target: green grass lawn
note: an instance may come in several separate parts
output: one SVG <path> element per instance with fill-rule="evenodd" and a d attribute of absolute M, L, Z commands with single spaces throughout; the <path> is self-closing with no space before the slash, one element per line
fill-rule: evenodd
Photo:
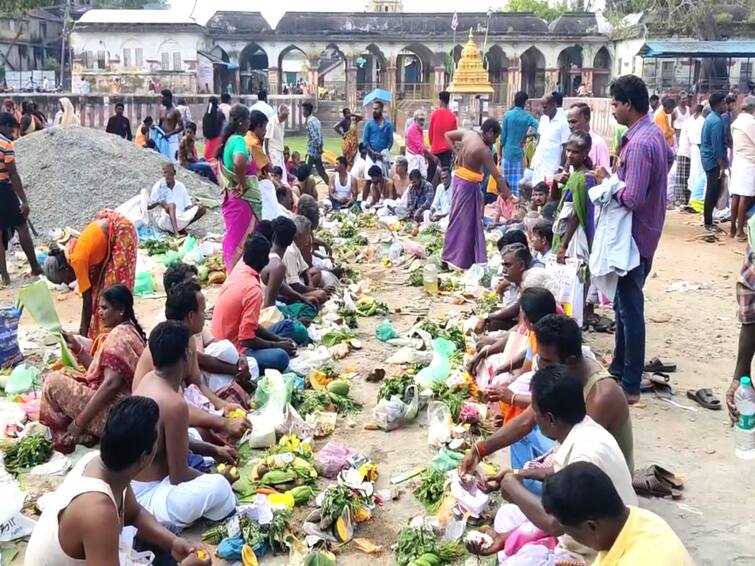
<path fill-rule="evenodd" d="M 307 138 L 305 134 L 287 134 L 284 139 L 284 144 L 289 147 L 291 151 L 298 151 L 303 158 L 306 154 L 307 146 Z M 324 149 L 332 152 L 337 155 L 341 155 L 342 142 L 341 138 L 337 136 L 326 136 L 324 139 Z"/>

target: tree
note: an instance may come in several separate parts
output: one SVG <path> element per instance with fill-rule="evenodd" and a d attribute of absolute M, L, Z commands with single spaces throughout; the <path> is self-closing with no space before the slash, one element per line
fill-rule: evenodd
<path fill-rule="evenodd" d="M 30 10 L 34 9 L 56 7 L 63 7 L 65 4 L 65 0 L 0 0 L 0 15 L 7 16 L 18 16 Z M 95 0 L 92 7 L 103 8 L 138 9 L 143 7 L 147 4 L 164 4 L 166 0 Z"/>
<path fill-rule="evenodd" d="M 559 1 L 552 5 L 546 0 L 508 0 L 503 9 L 505 12 L 530 12 L 550 23 L 564 13 L 568 11 L 568 7 L 565 1 Z"/>

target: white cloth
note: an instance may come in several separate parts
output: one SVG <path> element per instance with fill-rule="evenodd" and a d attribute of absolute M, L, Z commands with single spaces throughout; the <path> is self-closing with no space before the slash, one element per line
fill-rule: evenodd
<path fill-rule="evenodd" d="M 150 224 L 150 214 L 148 208 L 150 197 L 149 192 L 145 187 L 140 194 L 133 197 L 118 207 L 116 211 L 130 220 L 137 229 L 142 226 L 146 226 Z"/>
<path fill-rule="evenodd" d="M 281 183 L 286 186 L 289 186 L 288 182 L 288 178 L 287 171 L 285 163 L 285 158 L 282 151 L 277 150 L 270 147 L 269 152 L 269 157 L 272 167 L 281 167 L 283 174 L 281 179 Z"/>
<path fill-rule="evenodd" d="M 276 114 L 275 110 L 268 103 L 264 101 L 258 101 L 250 107 L 250 112 L 255 110 L 260 111 L 267 116 L 269 120 L 273 118 Z"/>
<path fill-rule="evenodd" d="M 277 112 L 269 121 L 266 130 L 265 139 L 268 140 L 268 147 L 271 154 L 273 150 L 279 151 L 282 157 L 282 155 L 284 148 L 285 124 L 280 122 Z M 285 172 L 285 167 L 283 164 L 282 166 Z"/>
<path fill-rule="evenodd" d="M 702 130 L 705 120 L 701 114 L 700 116 L 696 117 L 692 117 L 689 121 L 690 123 L 688 132 L 689 138 L 691 144 L 699 146 L 701 142 Z"/>
<path fill-rule="evenodd" d="M 131 485 L 138 503 L 156 518 L 161 523 L 185 529 L 201 518 L 205 518 L 214 521 L 220 521 L 235 511 L 236 499 L 228 481 L 221 474 L 202 474 L 193 480 L 175 485 L 171 484 L 170 478 L 166 477 L 161 481 L 146 482 L 132 481 Z"/>
<path fill-rule="evenodd" d="M 178 163 L 178 152 L 180 144 L 181 138 L 181 132 L 178 132 L 170 136 L 166 136 L 166 140 L 168 145 L 168 153 L 170 160 L 174 163 Z"/>
<path fill-rule="evenodd" d="M 406 156 L 408 163 L 408 171 L 410 172 L 415 169 L 419 170 L 423 178 L 427 178 L 427 169 L 428 167 L 424 155 L 420 154 L 416 154 L 410 153 L 407 149 Z"/>
<path fill-rule="evenodd" d="M 755 163 L 752 162 L 735 152 L 732 163 L 731 170 L 731 177 L 729 187 L 731 195 L 737 195 L 749 197 L 755 196 Z"/>
<path fill-rule="evenodd" d="M 176 207 L 176 215 L 177 227 L 179 231 L 185 230 L 194 220 L 199 210 L 198 206 L 194 205 L 180 212 Z M 156 224 L 159 229 L 166 232 L 172 232 L 173 228 L 170 216 L 165 210 L 159 209 L 156 220 Z"/>
<path fill-rule="evenodd" d="M 338 173 L 334 174 L 334 191 L 336 199 L 351 198 L 352 194 L 351 184 L 352 182 L 352 178 L 351 173 L 347 173 L 346 182 L 343 184 L 340 183 L 340 176 Z"/>
<path fill-rule="evenodd" d="M 618 279 L 639 265 L 640 261 L 639 251 L 632 235 L 632 212 L 621 205 L 612 197 L 624 185 L 615 175 L 593 187 L 588 191 L 589 197 L 594 204 L 596 213 L 596 228 L 589 260 L 591 283 L 612 301 L 615 296 Z"/>
<path fill-rule="evenodd" d="M 691 144 L 690 132 L 696 125 L 696 121 L 694 118 L 689 120 L 685 120 L 683 125 L 680 130 L 678 144 L 677 155 L 684 156 L 690 158 Z"/>
<path fill-rule="evenodd" d="M 259 186 L 262 199 L 262 220 L 272 220 L 280 216 L 286 216 L 290 217 L 290 213 L 282 206 L 278 203 L 275 186 L 270 179 L 261 179 L 259 182 Z"/>
<path fill-rule="evenodd" d="M 350 172 L 356 179 L 365 179 L 366 171 L 366 160 L 361 157 L 361 155 L 357 154 L 352 165 Z"/>
<path fill-rule="evenodd" d="M 444 216 L 450 214 L 452 195 L 452 185 L 450 185 L 446 188 L 441 182 L 436 188 L 435 194 L 431 206 L 431 213 Z"/>
<path fill-rule="evenodd" d="M 211 343 L 204 348 L 204 354 L 215 358 L 221 361 L 235 366 L 238 364 L 239 354 L 233 343 L 228 340 L 221 340 Z M 235 375 L 209 373 L 205 372 L 204 377 L 205 381 L 210 389 L 215 392 L 233 383 Z"/>
<path fill-rule="evenodd" d="M 557 112 L 552 120 L 546 115 L 541 116 L 538 131 L 539 139 L 532 162 L 533 176 L 531 180 L 535 183 L 552 178 L 556 171 L 561 165 L 563 147 L 570 135 L 570 130 L 564 114 Z"/>
<path fill-rule="evenodd" d="M 225 117 L 226 123 L 229 119 L 230 115 L 231 105 L 230 105 L 226 103 L 219 103 L 218 107 L 224 115 Z"/>
<path fill-rule="evenodd" d="M 383 150 L 381 154 L 383 158 L 382 160 L 373 160 L 368 154 L 365 159 L 364 176 L 364 180 L 371 180 L 369 173 L 370 168 L 374 165 L 378 165 L 382 169 L 384 178 L 389 176 L 391 163 L 390 160 L 390 150 Z"/>

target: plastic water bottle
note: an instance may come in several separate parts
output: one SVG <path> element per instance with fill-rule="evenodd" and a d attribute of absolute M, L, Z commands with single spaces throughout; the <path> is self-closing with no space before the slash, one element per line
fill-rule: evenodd
<path fill-rule="evenodd" d="M 438 270 L 436 266 L 432 261 L 428 261 L 424 266 L 423 273 L 423 287 L 426 292 L 431 295 L 436 295 L 438 292 Z"/>
<path fill-rule="evenodd" d="M 735 428 L 735 453 L 738 458 L 748 460 L 755 459 L 755 392 L 750 377 L 740 377 L 740 384 L 735 393 L 735 403 L 739 416 Z"/>

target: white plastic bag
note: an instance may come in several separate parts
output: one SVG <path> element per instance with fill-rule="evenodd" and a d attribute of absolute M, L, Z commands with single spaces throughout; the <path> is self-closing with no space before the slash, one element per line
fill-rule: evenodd
<path fill-rule="evenodd" d="M 438 448 L 446 443 L 451 439 L 453 423 L 450 411 L 445 403 L 437 401 L 433 401 L 428 406 L 427 412 L 428 424 L 428 443 L 433 447 Z"/>
<path fill-rule="evenodd" d="M 25 496 L 16 482 L 4 482 L 1 489 L 4 496 L 0 500 L 0 542 L 7 542 L 29 536 L 37 523 L 21 513 Z"/>

